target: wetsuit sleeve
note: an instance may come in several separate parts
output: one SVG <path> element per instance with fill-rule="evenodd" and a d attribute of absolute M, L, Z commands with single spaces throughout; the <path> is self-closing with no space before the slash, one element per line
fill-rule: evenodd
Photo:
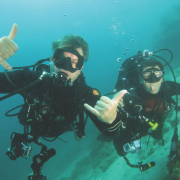
<path fill-rule="evenodd" d="M 109 125 L 101 121 L 94 115 L 86 110 L 85 109 L 85 113 L 88 115 L 95 125 L 99 130 L 100 131 L 104 134 L 108 136 L 113 136 L 116 132 L 118 129 L 120 125 L 120 122 L 118 118 L 116 118 L 116 120 L 111 124 L 109 124 Z"/>
<path fill-rule="evenodd" d="M 25 70 L 19 70 L 15 71 L 7 72 L 9 78 L 14 85 L 11 84 L 7 78 L 4 72 L 1 72 L 0 75 L 0 93 L 10 93 L 16 90 L 18 89 L 16 88 L 21 88 L 26 86 L 31 82 L 35 81 L 38 76 L 36 77 L 34 73 L 35 72 L 33 72 L 28 69 L 23 69 Z"/>
<path fill-rule="evenodd" d="M 112 124 L 106 124 L 105 129 L 105 134 L 110 135 L 114 135 L 118 130 L 120 126 L 120 117 L 117 115 L 116 119 L 114 120 Z"/>
<path fill-rule="evenodd" d="M 123 102 L 125 106 L 123 107 L 119 107 L 118 105 L 117 110 L 117 116 L 115 120 L 114 119 L 113 123 L 107 126 L 106 131 L 111 132 L 113 134 L 115 134 L 118 130 L 120 127 L 121 126 L 125 126 L 128 120 L 129 113 L 127 112 L 131 112 L 131 115 L 136 116 L 137 113 L 134 107 L 136 103 L 139 104 L 140 104 L 141 100 L 141 98 L 134 94 L 126 93 L 123 97 Z"/>
<path fill-rule="evenodd" d="M 104 134 L 109 136 L 113 136 L 116 132 L 118 130 L 120 121 L 119 118 L 116 118 L 115 121 L 111 124 L 107 124 L 101 121 L 94 115 L 90 112 L 84 108 L 85 113 L 87 114 L 99 130 L 100 131 Z M 88 94 L 87 98 L 86 98 L 84 103 L 86 103 L 93 107 L 95 106 L 97 101 L 99 100 L 101 96 L 100 97 L 100 93 L 97 95 L 95 95 L 93 91 L 95 90 L 96 92 L 96 90 L 89 87 L 88 90 Z"/>
<path fill-rule="evenodd" d="M 177 88 L 177 94 L 180 95 L 180 83 L 176 83 L 172 81 L 166 81 L 163 83 L 163 87 L 164 85 L 167 92 L 165 92 L 170 94 L 170 96 L 176 95 L 176 86 Z"/>

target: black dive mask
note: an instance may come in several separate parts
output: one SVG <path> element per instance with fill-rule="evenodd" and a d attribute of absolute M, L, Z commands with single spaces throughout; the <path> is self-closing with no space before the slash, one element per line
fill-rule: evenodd
<path fill-rule="evenodd" d="M 163 77 L 164 73 L 163 71 L 162 71 L 157 68 L 148 68 L 150 69 L 146 69 L 141 75 L 145 81 L 146 82 L 148 83 L 152 83 L 159 82 L 162 77 Z"/>
<path fill-rule="evenodd" d="M 66 48 L 58 48 L 55 52 L 53 56 L 54 63 L 57 68 L 60 68 L 70 72 L 73 73 L 78 70 L 82 70 L 81 69 L 83 65 L 84 59 L 84 57 L 80 55 L 77 51 L 72 48 L 68 47 L 64 47 Z M 78 61 L 76 65 L 76 68 L 73 68 L 72 65 L 71 59 L 70 57 L 66 57 L 64 56 L 64 52 L 68 52 L 73 54 L 77 56 L 78 57 Z"/>

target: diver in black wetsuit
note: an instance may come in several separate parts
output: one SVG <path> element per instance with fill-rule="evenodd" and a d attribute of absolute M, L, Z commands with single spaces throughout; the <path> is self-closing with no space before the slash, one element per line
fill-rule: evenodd
<path fill-rule="evenodd" d="M 119 155 L 122 156 L 129 152 L 136 152 L 141 146 L 139 139 L 144 136 L 149 135 L 157 140 L 163 140 L 163 135 L 162 130 L 166 115 L 171 109 L 171 105 L 176 105 L 174 99 L 173 101 L 172 96 L 176 95 L 176 85 L 177 87 L 177 93 L 180 94 L 180 84 L 170 81 L 164 81 L 163 78 L 164 72 L 164 68 L 163 64 L 154 58 L 152 58 L 143 60 L 140 64 L 139 74 L 140 84 L 136 91 L 129 93 L 131 94 L 126 94 L 123 98 L 124 105 L 123 110 L 126 115 L 122 119 L 119 113 L 119 117 L 121 120 L 121 125 L 119 130 L 114 139 L 114 145 Z M 138 147 L 133 149 L 129 148 L 135 142 Z"/>
<path fill-rule="evenodd" d="M 143 59 L 138 68 L 139 74 L 135 75 L 139 77 L 140 82 L 137 88 L 131 92 L 126 90 L 120 91 L 122 87 L 117 85 L 117 91 L 121 92 L 119 92 L 112 100 L 107 97 L 103 97 L 99 100 L 94 108 L 90 107 L 92 106 L 85 105 L 86 109 L 87 109 L 98 117 L 102 121 L 108 122 L 114 124 L 114 128 L 110 130 L 117 132 L 114 138 L 113 142 L 119 156 L 123 156 L 129 152 L 133 153 L 138 151 L 141 147 L 140 138 L 144 136 L 149 135 L 158 140 L 163 138 L 162 130 L 165 117 L 167 112 L 171 110 L 171 105 L 176 105 L 175 101 L 171 97 L 176 94 L 176 84 L 177 86 L 177 93 L 180 94 L 180 84 L 170 81 L 163 81 L 164 69 L 163 64 L 153 57 L 149 59 Z M 124 72 L 127 73 L 125 68 Z"/>
<path fill-rule="evenodd" d="M 99 91 L 86 85 L 84 76 L 81 71 L 84 65 L 84 61 L 87 61 L 89 53 L 88 45 L 82 37 L 77 35 L 66 35 L 59 41 L 53 42 L 53 48 L 55 51 L 51 59 L 45 59 L 50 61 L 50 66 L 38 63 L 33 67 L 37 70 L 31 70 L 27 67 L 24 67 L 23 70 L 17 70 L 4 73 L 0 73 L 0 93 L 12 93 L 15 91 L 23 96 L 25 103 L 18 115 L 20 123 L 24 126 L 24 134 L 12 133 L 11 138 L 11 147 L 6 153 L 13 161 L 20 156 L 27 158 L 29 156 L 31 149 L 28 145 L 33 141 L 42 147 L 41 153 L 37 156 L 39 157 L 43 156 L 42 164 L 36 161 L 36 157 L 33 158 L 32 168 L 34 172 L 34 178 L 38 178 L 40 175 L 40 170 L 44 162 L 46 162 L 51 156 L 55 155 L 55 150 L 47 150 L 46 146 L 39 142 L 37 138 L 42 137 L 46 140 L 50 139 L 46 138 L 53 138 L 54 141 L 60 135 L 68 131 L 73 131 L 76 140 L 81 140 L 85 135 L 84 130 L 86 122 L 84 119 L 84 112 L 88 115 L 101 132 L 108 134 L 109 132 L 106 128 L 111 126 L 98 120 L 98 118 L 84 109 L 84 102 L 94 106 L 100 97 Z M 14 39 L 17 33 L 17 26 L 15 23 L 8 37 L 4 37 L 0 39 L 0 64 L 8 70 L 14 69 L 5 61 L 16 52 L 18 48 L 17 44 L 15 44 Z"/>

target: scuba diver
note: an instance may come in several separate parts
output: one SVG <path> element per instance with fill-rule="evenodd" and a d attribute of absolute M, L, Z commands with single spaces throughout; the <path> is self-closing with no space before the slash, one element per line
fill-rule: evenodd
<path fill-rule="evenodd" d="M 55 149 L 47 149 L 47 147 L 38 140 L 41 136 L 44 140 L 51 141 L 56 139 L 65 132 L 72 131 L 74 134 L 76 140 L 80 141 L 85 135 L 84 129 L 86 124 L 87 118 L 89 116 L 100 131 L 106 133 L 107 124 L 98 120 L 98 118 L 84 108 L 84 102 L 94 106 L 100 97 L 99 91 L 86 85 L 85 79 L 81 71 L 84 65 L 84 62 L 87 61 L 89 53 L 89 48 L 87 43 L 81 36 L 75 35 L 66 35 L 60 40 L 53 42 L 53 48 L 55 51 L 52 57 L 38 61 L 35 65 L 23 67 L 12 67 L 5 61 L 17 51 L 18 47 L 14 40 L 18 29 L 17 24 L 14 24 L 8 37 L 4 37 L 0 39 L 0 64 L 7 69 L 4 73 L 0 73 L 0 93 L 10 93 L 5 96 L 1 97 L 0 100 L 7 98 L 18 93 L 24 98 L 25 105 L 24 103 L 19 113 L 15 114 L 11 114 L 11 111 L 21 106 L 19 106 L 8 111 L 5 115 L 10 116 L 18 115 L 19 121 L 24 127 L 24 134 L 13 132 L 11 136 L 11 146 L 6 153 L 11 160 L 14 160 L 19 157 L 29 158 L 32 147 L 28 145 L 33 142 L 42 147 L 40 154 L 34 156 L 32 166 L 33 174 L 27 178 L 30 179 L 46 179 L 46 177 L 41 174 L 40 175 L 43 164 L 50 158 L 56 154 Z M 50 65 L 41 64 L 46 61 L 50 61 Z M 84 117 L 84 112 L 87 114 L 86 119 Z M 33 71 L 29 69 L 33 67 Z"/>
<path fill-rule="evenodd" d="M 113 143 L 118 155 L 124 157 L 128 165 L 132 167 L 136 167 L 143 171 L 155 165 L 155 161 L 150 164 L 142 165 L 142 161 L 139 165 L 134 165 L 130 164 L 128 160 L 125 156 L 128 153 L 134 153 L 139 151 L 142 146 L 141 142 L 141 138 L 147 135 L 149 135 L 155 139 L 160 141 L 162 138 L 162 142 L 164 145 L 162 130 L 166 115 L 170 111 L 172 106 L 174 106 L 177 112 L 178 108 L 178 100 L 173 100 L 172 96 L 180 94 L 180 84 L 172 81 L 164 81 L 163 77 L 165 73 L 164 70 L 164 66 L 170 64 L 165 60 L 166 64 L 164 65 L 156 58 L 164 59 L 159 56 L 155 55 L 147 50 L 143 52 L 139 51 L 138 54 L 125 60 L 120 69 L 119 75 L 115 89 L 117 93 L 112 100 L 107 97 L 103 97 L 97 102 L 95 107 L 93 108 L 86 103 L 84 107 L 95 115 L 102 121 L 107 123 L 114 124 L 114 129 L 111 128 L 112 131 L 117 131 L 113 139 Z M 175 132 L 173 138 L 173 142 L 177 142 L 178 138 L 177 133 L 177 115 L 176 118 L 176 123 Z M 174 144 L 173 145 L 174 150 L 171 151 L 171 155 L 170 160 L 176 152 Z"/>
<path fill-rule="evenodd" d="M 157 140 L 163 140 L 163 135 L 162 130 L 166 115 L 171 109 L 171 104 L 176 104 L 172 98 L 173 95 L 176 95 L 176 86 L 174 82 L 168 81 L 163 81 L 164 67 L 162 63 L 155 58 L 151 58 L 149 59 L 145 59 L 140 63 L 139 72 L 138 77 L 139 75 L 140 86 L 135 90 L 130 92 L 130 94 L 125 95 L 123 98 L 124 105 L 123 110 L 126 115 L 124 118 L 121 118 L 121 125 L 120 130 L 116 135 L 113 142 L 116 149 L 119 155 L 124 157 L 125 153 L 138 151 L 141 147 L 141 143 L 139 139 L 144 136 L 149 135 Z M 178 82 L 177 86 L 179 95 L 180 93 L 180 85 Z M 138 148 L 133 148 L 135 143 L 135 146 Z"/>

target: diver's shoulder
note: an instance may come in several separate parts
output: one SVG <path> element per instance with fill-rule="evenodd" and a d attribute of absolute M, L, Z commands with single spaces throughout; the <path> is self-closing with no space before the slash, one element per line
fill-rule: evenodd
<path fill-rule="evenodd" d="M 22 79 L 28 79 L 26 80 L 30 79 L 28 80 L 32 79 L 36 79 L 43 73 L 40 71 L 34 71 L 28 68 L 25 68 L 21 70 L 16 70 L 11 72 L 7 72 L 9 73 L 13 76 L 18 77 L 22 77 Z"/>
<path fill-rule="evenodd" d="M 79 78 L 79 85 L 82 93 L 83 93 L 87 95 L 88 94 L 92 96 L 90 97 L 95 96 L 100 96 L 100 91 L 96 88 L 94 88 L 88 85 L 87 84 L 85 80 L 85 78 L 82 72 L 78 78 Z"/>
<path fill-rule="evenodd" d="M 163 81 L 162 83 L 162 87 L 165 88 L 171 88 L 169 89 L 173 88 L 176 83 L 173 81 Z"/>

